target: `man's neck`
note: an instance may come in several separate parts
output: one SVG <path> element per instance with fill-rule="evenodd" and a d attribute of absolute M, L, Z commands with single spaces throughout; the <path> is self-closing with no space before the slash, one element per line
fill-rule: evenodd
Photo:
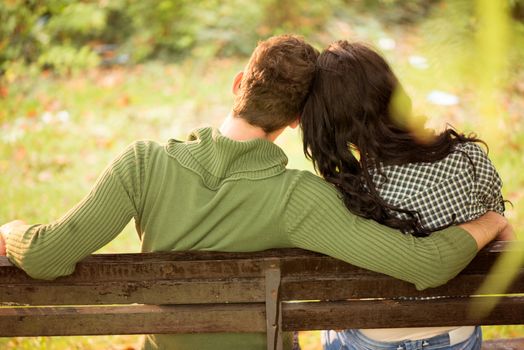
<path fill-rule="evenodd" d="M 273 142 L 280 133 L 274 135 L 275 133 L 268 134 L 261 128 L 250 124 L 244 119 L 239 117 L 235 117 L 231 114 L 229 114 L 219 129 L 222 135 L 234 140 L 239 141 L 246 141 L 259 138 L 268 140 Z"/>

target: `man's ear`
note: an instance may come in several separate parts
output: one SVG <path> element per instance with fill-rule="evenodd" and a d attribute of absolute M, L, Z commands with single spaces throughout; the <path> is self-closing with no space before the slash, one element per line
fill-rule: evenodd
<path fill-rule="evenodd" d="M 300 123 L 300 116 L 296 116 L 298 117 L 291 123 L 289 125 L 290 128 L 294 129 L 298 127 Z"/>
<path fill-rule="evenodd" d="M 232 91 L 234 95 L 237 95 L 240 88 L 241 82 L 243 75 L 243 71 L 239 72 L 238 72 L 235 77 L 233 82 Z"/>

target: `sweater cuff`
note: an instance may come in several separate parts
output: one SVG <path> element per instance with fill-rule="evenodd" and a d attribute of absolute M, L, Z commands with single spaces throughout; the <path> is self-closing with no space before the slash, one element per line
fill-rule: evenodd
<path fill-rule="evenodd" d="M 441 278 L 429 285 L 416 285 L 417 289 L 421 290 L 430 287 L 436 287 L 446 283 L 458 274 L 471 262 L 478 252 L 477 244 L 473 236 L 463 229 L 457 226 L 453 226 L 446 229 L 433 233 L 429 238 L 433 237 L 438 238 L 437 246 L 441 262 L 441 265 L 437 273 Z"/>
<path fill-rule="evenodd" d="M 444 230 L 438 232 L 442 235 L 448 236 L 450 240 L 460 243 L 460 245 L 463 249 L 469 253 L 471 259 L 473 259 L 478 252 L 478 247 L 476 241 L 470 233 L 464 229 L 458 226 L 452 226 Z"/>
<path fill-rule="evenodd" d="M 29 247 L 27 243 L 28 240 L 26 236 L 30 234 L 30 230 L 35 227 L 41 225 L 21 225 L 13 228 L 8 234 L 4 236 L 5 240 L 6 248 L 6 255 L 10 262 L 19 268 L 24 270 L 23 261 L 25 252 L 27 251 Z"/>

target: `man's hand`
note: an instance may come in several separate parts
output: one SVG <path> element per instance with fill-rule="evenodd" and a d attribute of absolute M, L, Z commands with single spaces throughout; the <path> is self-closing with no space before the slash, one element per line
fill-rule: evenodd
<path fill-rule="evenodd" d="M 6 254 L 5 240 L 4 239 L 3 234 L 0 233 L 0 256 L 5 256 Z"/>
<path fill-rule="evenodd" d="M 504 232 L 509 225 L 505 217 L 495 212 L 490 211 L 475 220 L 459 225 L 462 228 L 472 235 L 477 242 L 478 250 L 482 249 L 487 244 L 500 235 L 503 240 L 506 235 L 509 239 L 510 232 Z"/>
<path fill-rule="evenodd" d="M 496 240 L 504 240 L 508 241 L 515 240 L 517 239 L 516 235 L 512 226 L 508 223 L 504 229 L 500 232 L 496 238 Z"/>
<path fill-rule="evenodd" d="M 5 256 L 6 254 L 6 239 L 7 237 L 14 228 L 20 226 L 24 226 L 27 224 L 26 223 L 20 220 L 15 220 L 0 226 L 0 256 Z"/>

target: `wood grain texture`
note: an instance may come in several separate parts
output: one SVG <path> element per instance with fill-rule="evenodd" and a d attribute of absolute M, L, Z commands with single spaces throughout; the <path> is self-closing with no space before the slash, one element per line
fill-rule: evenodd
<path fill-rule="evenodd" d="M 266 327 L 264 303 L 257 304 L 237 304 L 161 306 L 157 305 L 85 307 L 12 308 L 6 309 L 0 308 L 0 336 L 24 336 L 93 335 L 122 334 L 172 333 L 223 332 L 231 331 L 240 332 L 265 332 Z"/>
<path fill-rule="evenodd" d="M 265 303 L 248 303 L 244 304 L 169 305 L 143 305 L 121 306 L 21 308 L 0 308 L 0 336 L 27 336 L 130 334 L 157 333 L 243 332 L 266 332 Z M 524 323 L 524 297 L 503 299 L 489 316 L 481 319 L 470 316 L 470 309 L 491 302 L 487 296 L 471 302 L 462 298 L 439 299 L 419 301 L 379 300 L 361 300 L 338 302 L 318 302 L 286 303 L 282 304 L 282 326 L 284 331 L 303 330 L 358 328 L 387 328 L 393 324 L 398 327 L 451 326 L 483 324 L 488 325 Z"/>
<path fill-rule="evenodd" d="M 493 340 L 483 341 L 482 345 L 481 350 L 524 350 L 524 338 L 515 338 L 513 339 L 505 339 Z"/>
<path fill-rule="evenodd" d="M 284 305 L 283 330 L 343 329 L 348 328 L 388 328 L 392 326 L 399 327 L 418 327 L 445 326 L 519 324 L 524 323 L 524 297 L 502 298 L 490 315 L 482 318 L 473 317 L 470 311 L 489 304 L 493 301 L 493 297 L 467 298 L 451 298 L 446 298 L 423 300 L 362 300 L 327 302 L 312 302 L 308 305 L 291 303 Z"/>
<path fill-rule="evenodd" d="M 149 304 L 173 304 L 235 302 L 264 302 L 263 284 L 264 272 L 269 267 L 280 267 L 282 275 L 281 300 L 340 300 L 358 298 L 392 298 L 400 295 L 406 296 L 470 295 L 475 293 L 495 260 L 505 248 L 503 244 L 497 243 L 479 253 L 478 257 L 457 277 L 444 286 L 420 292 L 412 285 L 381 274 L 362 269 L 320 254 L 294 249 L 273 250 L 255 253 L 177 252 L 110 255 L 94 255 L 80 262 L 72 275 L 59 278 L 54 281 L 42 281 L 34 280 L 8 262 L 6 258 L 0 256 L 0 305 L 22 304 L 37 305 L 63 305 L 122 304 L 138 303 Z M 524 293 L 524 268 L 507 293 Z"/>
<path fill-rule="evenodd" d="M 355 328 L 410 327 L 476 324 L 524 324 L 524 268 L 521 268 L 513 284 L 491 314 L 482 319 L 474 319 L 468 311 L 492 302 L 492 296 L 470 298 L 476 291 L 499 256 L 508 249 L 506 244 L 498 242 L 484 249 L 461 274 L 444 286 L 421 292 L 408 283 L 377 273 L 362 269 L 323 255 L 297 249 L 283 249 L 252 253 L 189 252 L 95 255 L 80 262 L 72 275 L 50 281 L 34 280 L 12 265 L 5 257 L 0 257 L 0 307 L 0 336 L 127 334 L 207 332 L 266 332 L 266 271 L 280 270 L 281 282 L 278 294 L 282 303 L 282 330 L 299 330 Z M 12 305 L 28 305 L 31 307 L 17 307 Z M 486 289 L 486 294 L 494 292 Z"/>

